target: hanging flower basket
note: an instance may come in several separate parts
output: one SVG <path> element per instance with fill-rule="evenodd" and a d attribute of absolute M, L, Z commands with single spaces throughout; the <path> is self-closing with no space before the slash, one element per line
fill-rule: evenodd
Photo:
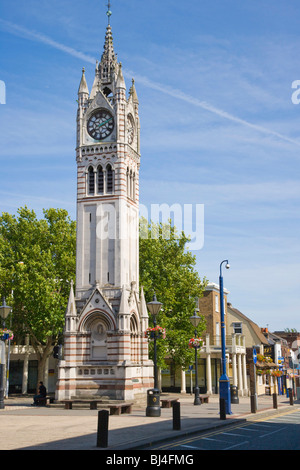
<path fill-rule="evenodd" d="M 283 375 L 283 371 L 277 370 L 273 370 L 271 374 L 273 375 L 271 376 L 277 377 L 281 377 Z"/>
<path fill-rule="evenodd" d="M 197 348 L 197 349 L 201 347 L 203 344 L 203 340 L 200 338 L 192 338 L 189 340 L 189 344 L 188 347 L 191 348 Z"/>
<path fill-rule="evenodd" d="M 270 357 L 265 357 L 265 362 L 269 364 L 273 362 L 272 358 Z"/>
<path fill-rule="evenodd" d="M 0 328 L 0 339 L 3 341 L 8 340 L 6 339 L 12 340 L 14 336 L 12 331 L 8 329 L 4 328 Z"/>
<path fill-rule="evenodd" d="M 157 327 L 149 327 L 145 332 L 144 337 L 148 339 L 148 340 L 161 339 L 165 339 L 166 337 L 166 329 L 159 326 L 155 326 Z"/>

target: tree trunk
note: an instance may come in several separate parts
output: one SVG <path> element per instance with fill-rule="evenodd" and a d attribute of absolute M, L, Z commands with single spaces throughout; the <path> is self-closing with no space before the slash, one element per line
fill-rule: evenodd
<path fill-rule="evenodd" d="M 37 391 L 38 393 L 39 382 L 44 382 L 45 376 L 47 360 L 51 353 L 53 346 L 53 338 L 49 337 L 46 344 L 42 345 L 41 343 L 37 343 L 33 342 L 33 346 L 37 355 L 38 363 L 38 368 L 37 387 Z"/>

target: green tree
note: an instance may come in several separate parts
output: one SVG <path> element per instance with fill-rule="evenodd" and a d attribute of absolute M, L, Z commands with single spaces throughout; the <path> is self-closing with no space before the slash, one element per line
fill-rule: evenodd
<path fill-rule="evenodd" d="M 75 273 L 76 224 L 69 217 L 67 211 L 60 209 L 52 209 L 44 210 L 44 218 L 39 220 L 34 212 L 25 207 L 18 210 L 18 216 L 2 213 L 0 220 L 0 286 L 1 294 L 6 296 L 9 303 L 13 308 L 12 321 L 16 342 L 23 343 L 25 334 L 30 334 L 31 343 L 37 355 L 38 361 L 38 380 L 43 380 L 46 361 L 62 333 L 64 324 L 64 314 L 68 299 L 70 279 L 74 279 Z"/>
<path fill-rule="evenodd" d="M 165 365 L 166 356 L 172 359 L 176 365 L 185 368 L 194 362 L 194 350 L 188 350 L 189 339 L 194 336 L 194 328 L 189 321 L 189 317 L 194 314 L 196 298 L 201 297 L 206 284 L 205 277 L 202 281 L 195 269 L 196 257 L 189 251 L 187 246 L 189 239 L 183 232 L 178 234 L 176 229 L 170 222 L 166 224 L 158 223 L 148 224 L 145 219 L 140 219 L 140 226 L 139 254 L 140 268 L 140 284 L 144 289 L 146 302 L 151 301 L 155 292 L 159 302 L 163 303 L 162 311 L 158 314 L 158 324 L 166 329 L 166 339 L 158 341 L 158 364 L 162 369 Z M 205 319 L 201 314 L 201 321 L 197 329 L 198 335 L 205 329 Z M 151 326 L 153 318 L 148 318 Z M 150 343 L 150 354 L 152 354 L 151 345 Z"/>

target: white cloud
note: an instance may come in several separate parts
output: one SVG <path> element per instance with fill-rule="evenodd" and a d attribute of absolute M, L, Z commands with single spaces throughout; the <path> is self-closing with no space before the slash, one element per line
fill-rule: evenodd
<path fill-rule="evenodd" d="M 27 39 L 31 39 L 45 44 L 77 58 L 82 59 L 88 62 L 95 64 L 96 59 L 73 48 L 65 45 L 54 40 L 48 36 L 38 32 L 33 31 L 16 24 L 0 19 L 0 25 L 8 32 L 22 37 Z"/>

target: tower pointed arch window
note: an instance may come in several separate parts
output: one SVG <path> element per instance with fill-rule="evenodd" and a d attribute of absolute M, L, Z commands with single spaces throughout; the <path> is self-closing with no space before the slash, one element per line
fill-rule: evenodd
<path fill-rule="evenodd" d="M 114 189 L 114 172 L 112 167 L 109 163 L 106 167 L 106 193 L 113 193 Z"/>
<path fill-rule="evenodd" d="M 127 168 L 126 178 L 127 188 L 127 196 L 134 201 L 135 201 L 136 197 L 136 175 L 134 171 L 128 167 Z"/>
<path fill-rule="evenodd" d="M 133 182 L 133 173 L 131 169 L 130 171 L 130 186 L 129 193 L 131 200 L 132 198 Z"/>
<path fill-rule="evenodd" d="M 136 177 L 135 172 L 133 172 L 132 185 L 132 196 L 131 196 L 134 201 L 135 201 L 136 197 L 135 198 L 136 188 Z"/>
<path fill-rule="evenodd" d="M 97 188 L 98 194 L 103 194 L 104 190 L 104 174 L 103 169 L 101 165 L 99 165 L 97 171 Z"/>
<path fill-rule="evenodd" d="M 129 198 L 130 196 L 130 178 L 129 167 L 127 167 L 126 178 L 127 195 Z"/>
<path fill-rule="evenodd" d="M 135 313 L 130 318 L 130 324 L 131 342 L 130 340 L 131 348 L 131 361 L 134 362 L 138 362 L 140 357 L 139 358 L 140 354 L 139 349 L 140 351 L 139 337 L 138 332 L 139 334 L 138 321 Z"/>
<path fill-rule="evenodd" d="M 89 195 L 94 195 L 95 191 L 95 176 L 94 169 L 91 165 L 88 169 L 87 180 L 87 187 L 88 191 L 87 191 Z"/>

